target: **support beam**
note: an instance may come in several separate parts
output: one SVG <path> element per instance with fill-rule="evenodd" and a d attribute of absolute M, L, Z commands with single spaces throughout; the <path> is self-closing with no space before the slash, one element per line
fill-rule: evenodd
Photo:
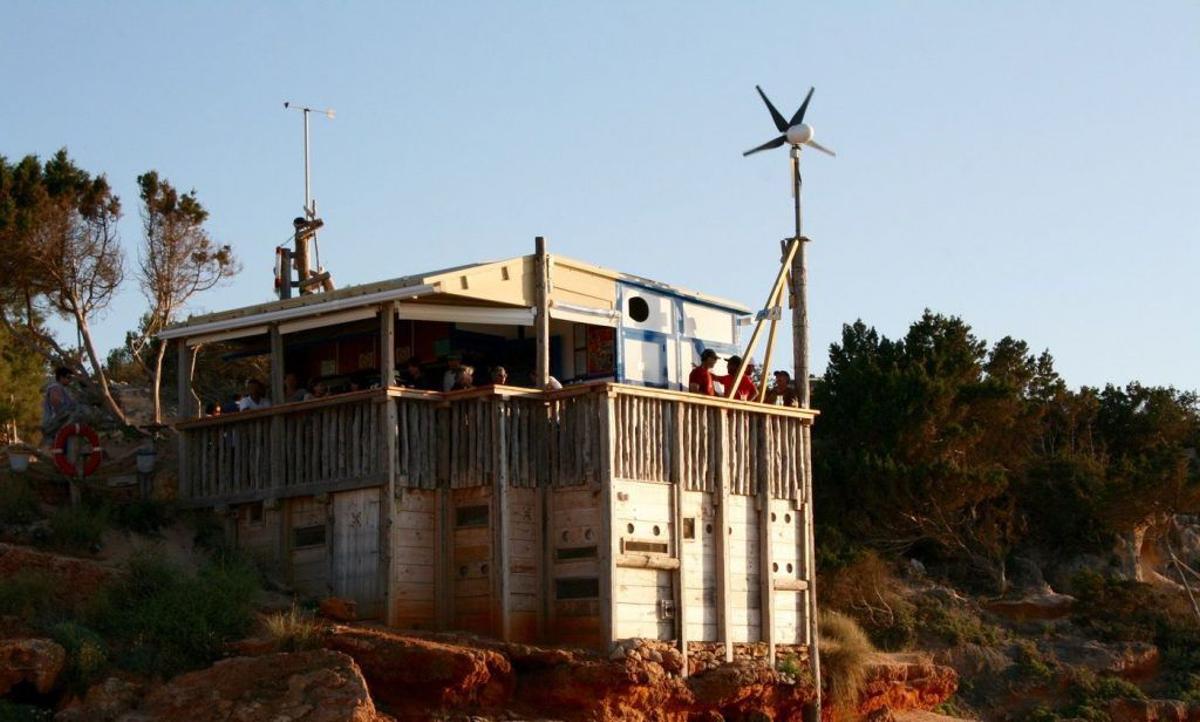
<path fill-rule="evenodd" d="M 794 239 L 785 253 L 775 280 L 767 297 L 764 310 L 773 309 L 779 302 L 785 282 L 788 276 L 789 265 L 793 263 L 798 250 L 802 250 L 803 244 L 800 239 Z M 760 317 L 757 321 L 742 358 L 748 361 L 751 357 L 756 346 L 762 330 L 764 319 Z M 734 398 L 741 381 L 746 371 L 747 363 L 743 363 L 732 381 L 730 387 L 726 392 L 727 398 Z M 806 403 L 801 406 L 807 408 Z"/>
<path fill-rule="evenodd" d="M 176 342 L 177 350 L 177 381 L 178 415 L 180 420 L 194 418 L 197 414 L 195 407 L 191 385 L 191 371 L 195 350 L 187 345 L 186 339 L 181 338 Z M 191 493 L 190 464 L 187 433 L 181 432 L 178 436 L 179 469 L 178 492 L 180 498 L 187 499 Z"/>
<path fill-rule="evenodd" d="M 284 391 L 284 349 L 282 336 L 279 330 L 278 324 L 271 324 L 269 332 L 270 342 L 270 382 L 269 389 L 271 404 L 276 406 L 285 402 Z"/>
<path fill-rule="evenodd" d="M 684 500 L 686 484 L 684 468 L 685 439 L 683 424 L 683 403 L 677 401 L 670 406 L 672 418 L 669 452 L 670 458 L 670 477 L 672 484 L 673 512 L 675 545 L 679 566 L 675 578 L 676 633 L 682 656 L 681 677 L 689 676 L 689 649 L 688 626 L 690 618 L 687 585 L 689 570 L 685 545 L 698 543 L 699 530 L 694 528 L 693 539 L 685 539 L 684 532 L 685 505 Z"/>
<path fill-rule="evenodd" d="M 717 547 L 716 551 L 717 579 L 718 639 L 724 643 L 724 662 L 733 662 L 731 581 L 730 574 L 730 538 L 728 461 L 729 449 L 727 437 L 727 427 L 728 411 L 721 410 L 718 414 L 718 426 L 716 431 L 717 445 L 717 485 L 715 519 Z"/>
<path fill-rule="evenodd" d="M 508 403 L 498 399 L 492 402 L 492 412 L 496 415 L 494 429 L 494 453 L 497 472 L 493 481 L 493 497 L 495 509 L 495 565 L 497 572 L 497 604 L 493 605 L 498 613 L 498 634 L 503 641 L 512 641 L 511 623 L 512 591 L 511 566 L 512 562 L 510 531 L 511 517 L 508 460 Z"/>
<path fill-rule="evenodd" d="M 615 399 L 608 395 L 600 396 L 601 470 L 599 481 L 601 492 L 601 542 L 599 552 L 600 599 L 601 632 L 604 644 L 603 652 L 607 654 L 612 648 L 612 643 L 617 640 L 615 606 L 616 561 L 619 555 L 619 535 L 614 532 L 615 507 L 613 490 L 614 444 L 616 433 L 615 410 Z"/>
<path fill-rule="evenodd" d="M 550 330 L 549 299 L 551 291 L 550 270 L 550 262 L 544 237 L 538 235 L 535 239 L 535 252 L 534 263 L 535 273 L 534 284 L 536 317 L 535 319 L 536 355 L 535 374 L 538 388 L 545 389 L 550 375 Z"/>
<path fill-rule="evenodd" d="M 383 430 L 382 467 L 386 480 L 382 493 L 380 509 L 381 518 L 379 526 L 379 571 L 384 604 L 384 620 L 390 625 L 395 624 L 392 583 L 393 575 L 392 531 L 395 520 L 395 508 L 398 454 L 399 430 L 397 401 L 385 395 L 372 412 L 379 413 Z M 390 386 L 395 362 L 394 356 L 395 340 L 395 310 L 391 302 L 380 305 L 380 345 L 381 383 L 386 388 Z"/>
<path fill-rule="evenodd" d="M 768 431 L 767 416 L 756 418 L 755 423 L 759 424 L 759 443 L 754 451 L 757 456 L 758 516 L 760 576 L 760 637 L 767 645 L 769 665 L 774 668 L 776 655 L 775 644 L 775 594 L 772 541 L 773 531 L 771 506 L 772 496 L 770 490 L 769 467 L 765 442 Z"/>

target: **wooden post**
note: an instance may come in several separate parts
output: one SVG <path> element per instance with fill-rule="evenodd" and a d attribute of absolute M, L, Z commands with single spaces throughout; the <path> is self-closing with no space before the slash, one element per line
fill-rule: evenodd
<path fill-rule="evenodd" d="M 535 324 L 536 346 L 536 363 L 535 368 L 537 388 L 545 389 L 550 375 L 550 333 L 549 300 L 551 291 L 550 272 L 550 264 L 544 237 L 539 236 L 535 238 L 535 252 L 534 265 L 535 271 L 534 286 L 536 310 Z"/>
<path fill-rule="evenodd" d="M 190 381 L 193 351 L 187 344 L 187 338 L 180 338 L 177 342 L 177 378 L 178 416 L 181 421 L 196 417 L 196 413 Z M 181 499 L 188 499 L 191 490 L 190 465 L 187 432 L 180 432 L 178 436 L 179 469 L 178 474 L 178 494 Z"/>
<path fill-rule="evenodd" d="M 397 489 L 397 453 L 399 426 L 396 399 L 384 395 L 379 408 L 373 408 L 370 412 L 380 414 L 383 426 L 383 468 L 386 480 L 381 496 L 379 534 L 379 571 L 385 611 L 383 617 L 388 625 L 395 625 L 396 611 L 392 603 L 393 591 L 391 587 L 392 573 L 392 532 L 395 519 L 395 501 Z M 395 309 L 391 302 L 380 305 L 380 348 L 381 384 L 386 388 L 390 385 L 395 361 L 394 357 Z"/>
<path fill-rule="evenodd" d="M 769 665 L 774 668 L 776 656 L 775 643 L 775 600 L 772 537 L 772 517 L 771 506 L 772 496 L 770 488 L 769 465 L 766 450 L 765 436 L 769 433 L 765 415 L 754 419 L 760 426 L 758 437 L 760 441 L 753 453 L 757 455 L 757 472 L 759 516 L 758 520 L 760 573 L 760 637 L 767 644 Z"/>
<path fill-rule="evenodd" d="M 785 255 L 776 278 L 766 301 L 765 309 L 770 309 L 777 305 L 788 274 L 789 266 L 793 261 L 798 249 L 803 247 L 798 239 L 791 243 Z M 762 329 L 763 319 L 760 318 L 757 322 L 743 358 L 747 362 L 753 352 Z M 735 375 L 730 387 L 726 393 L 726 398 L 734 398 L 736 391 L 745 372 L 747 364 L 744 362 Z"/>
<path fill-rule="evenodd" d="M 601 630 L 604 642 L 603 652 L 607 655 L 616 639 L 615 589 L 616 571 L 616 560 L 619 553 L 619 535 L 614 532 L 615 519 L 613 489 L 613 471 L 614 439 L 616 434 L 615 411 L 615 400 L 611 393 L 602 398 L 600 427 L 601 437 L 600 479 L 601 489 L 601 539 L 599 565 Z"/>
<path fill-rule="evenodd" d="M 801 452 L 803 456 L 804 477 L 802 482 L 804 510 L 803 517 L 805 527 L 803 531 L 805 547 L 805 559 L 809 617 L 808 621 L 809 653 L 811 671 L 816 682 L 816 711 L 820 714 L 821 696 L 821 674 L 819 648 L 819 619 L 816 578 L 815 539 L 811 461 L 811 419 L 803 427 L 802 437 L 804 447 Z"/>
<path fill-rule="evenodd" d="M 727 410 L 720 409 L 717 415 L 718 421 L 716 451 L 716 466 L 717 506 L 715 515 L 716 539 L 718 545 L 716 551 L 717 575 L 718 636 L 724 645 L 724 654 L 725 662 L 733 662 L 733 647 L 731 630 L 732 612 L 730 565 L 730 522 L 728 513 L 729 499 L 728 461 L 729 449 L 727 438 Z"/>
<path fill-rule="evenodd" d="M 270 374 L 270 398 L 272 405 L 279 405 L 285 402 L 284 393 L 284 348 L 283 341 L 278 324 L 271 324 L 269 333 L 270 339 L 270 359 L 271 363 Z"/>
<path fill-rule="evenodd" d="M 507 445 L 508 437 L 507 419 L 508 401 L 497 399 L 492 402 L 492 412 L 495 416 L 493 451 L 497 470 L 493 483 L 493 495 L 495 506 L 496 556 L 495 561 L 498 583 L 498 600 L 492 606 L 499 611 L 499 637 L 505 641 L 511 641 L 511 558 L 509 526 L 510 522 L 510 501 Z"/>
<path fill-rule="evenodd" d="M 674 522 L 676 553 L 679 560 L 679 567 L 675 575 L 676 582 L 675 601 L 677 620 L 677 635 L 682 656 L 681 676 L 685 677 L 689 676 L 689 641 L 688 637 L 689 603 L 687 587 L 689 568 L 685 546 L 688 542 L 684 535 L 684 497 L 686 485 L 684 470 L 684 454 L 683 403 L 678 401 L 662 408 L 670 408 L 672 412 L 670 455 L 671 466 L 669 473 L 673 486 Z M 698 544 L 701 530 L 695 528 L 691 544 Z"/>

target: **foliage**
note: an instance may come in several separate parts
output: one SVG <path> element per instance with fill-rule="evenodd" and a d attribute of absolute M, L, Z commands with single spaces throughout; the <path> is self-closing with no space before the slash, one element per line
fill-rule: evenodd
<path fill-rule="evenodd" d="M 21 569 L 0 584 L 0 616 L 14 616 L 26 622 L 35 623 L 60 610 L 60 598 L 53 578 L 40 569 Z"/>
<path fill-rule="evenodd" d="M 1000 628 L 981 619 L 979 615 L 967 608 L 941 599 L 937 596 L 927 594 L 922 597 L 921 602 L 917 607 L 916 626 L 925 636 L 939 643 L 951 646 L 966 644 L 974 644 L 988 647 L 998 645 L 1004 635 Z"/>
<path fill-rule="evenodd" d="M 1015 663 L 1012 669 L 1013 673 L 1021 683 L 1045 684 L 1054 679 L 1056 672 L 1054 664 L 1045 658 L 1034 642 L 1027 640 L 1018 640 L 1015 644 Z"/>
<path fill-rule="evenodd" d="M 54 315 L 73 322 L 82 339 L 84 350 L 106 406 L 122 422 L 125 416 L 111 395 L 102 361 L 91 338 L 90 322 L 107 308 L 124 278 L 124 258 L 117 230 L 122 207 L 104 175 L 93 176 L 75 164 L 62 148 L 43 164 L 33 154 L 13 165 L 0 156 L 0 244 L 6 251 L 0 258 L 0 324 L 13 333 L 23 347 L 40 353 L 46 361 L 65 362 L 79 358 L 60 346 L 45 324 L 47 317 Z"/>
<path fill-rule="evenodd" d="M 96 632 L 74 621 L 64 621 L 50 627 L 50 636 L 67 650 L 67 660 L 65 675 L 66 685 L 75 692 L 82 692 L 98 681 L 109 666 L 109 653 L 104 639 Z"/>
<path fill-rule="evenodd" d="M 41 358 L 22 349 L 12 331 L 0 324 L 0 444 L 16 443 L 20 439 L 34 440 L 40 426 L 40 405 L 42 380 L 46 375 L 46 365 Z M 15 436 L 10 432 L 13 428 L 16 432 Z"/>
<path fill-rule="evenodd" d="M 129 336 L 127 343 L 131 359 L 146 368 L 153 382 L 156 420 L 161 416 L 160 390 L 166 345 L 157 338 L 157 333 L 174 321 L 177 314 L 194 295 L 212 288 L 241 271 L 229 245 L 215 244 L 204 227 L 208 214 L 199 201 L 194 190 L 181 194 L 166 180 L 152 170 L 137 177 L 142 204 L 143 242 L 140 250 L 137 274 L 139 285 L 150 306 L 138 334 Z"/>
<path fill-rule="evenodd" d="M 89 625 L 111 639 L 118 665 L 140 673 L 166 676 L 205 666 L 219 658 L 226 643 L 244 634 L 253 622 L 253 602 L 259 588 L 258 575 L 249 564 L 235 557 L 218 557 L 195 574 L 187 574 L 157 553 L 138 554 L 130 560 L 128 571 L 120 581 L 105 590 L 89 614 Z"/>
<path fill-rule="evenodd" d="M 822 682 L 835 710 L 843 712 L 855 709 L 866 680 L 867 664 L 874 649 L 865 633 L 850 617 L 831 610 L 823 610 L 820 617 L 819 632 L 820 655 Z"/>
<path fill-rule="evenodd" d="M 1200 444 L 1200 407 L 1195 394 L 1137 384 L 1071 391 L 1057 373 L 1048 351 L 1035 356 L 1024 342 L 1008 337 L 988 346 L 962 320 L 926 311 L 902 339 L 891 340 L 860 321 L 843 327 L 842 340 L 831 347 L 828 367 L 813 399 L 823 415 L 814 428 L 818 519 L 826 564 L 864 545 L 886 552 L 907 552 L 942 564 L 959 579 L 1004 592 L 1009 554 L 1026 544 L 1064 553 L 1105 549 L 1115 539 L 1164 515 L 1200 510 L 1200 473 L 1193 450 Z"/>
<path fill-rule="evenodd" d="M 103 507 L 85 504 L 73 507 L 63 507 L 54 512 L 48 519 L 50 530 L 49 545 L 57 549 L 78 553 L 90 553 L 99 550 L 103 533 L 108 527 L 107 512 Z"/>
<path fill-rule="evenodd" d="M 138 498 L 111 506 L 108 511 L 108 516 L 115 527 L 144 535 L 152 535 L 171 523 L 172 516 L 172 509 L 168 503 L 158 500 Z"/>
<path fill-rule="evenodd" d="M 823 606 L 846 614 L 854 619 L 867 633 L 874 644 L 887 651 L 897 651 L 910 648 L 917 640 L 916 606 L 896 591 L 899 586 L 888 563 L 874 550 L 861 550 L 837 566 L 827 570 L 818 588 Z"/>
<path fill-rule="evenodd" d="M 0 722 L 49 722 L 54 719 L 55 713 L 53 709 L 42 708 L 32 705 L 13 702 L 8 700 L 0 699 Z"/>
<path fill-rule="evenodd" d="M 310 614 L 293 605 L 289 610 L 276 612 L 267 617 L 264 624 L 265 630 L 279 652 L 292 652 L 320 648 L 324 635 L 323 625 Z"/>
<path fill-rule="evenodd" d="M 12 475 L 0 475 L 0 524 L 26 524 L 40 518 L 39 500 L 32 486 L 25 479 Z"/>

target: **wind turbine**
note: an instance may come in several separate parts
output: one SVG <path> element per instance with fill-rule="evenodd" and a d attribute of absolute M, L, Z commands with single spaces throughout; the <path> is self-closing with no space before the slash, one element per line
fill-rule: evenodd
<path fill-rule="evenodd" d="M 765 321 L 770 321 L 763 368 L 764 377 L 758 400 L 764 401 L 777 324 L 783 315 L 780 300 L 790 272 L 793 297 L 793 338 L 796 392 L 801 408 L 810 407 L 808 359 L 807 274 L 804 246 L 808 239 L 801 234 L 801 178 L 799 164 L 801 149 L 808 146 L 831 156 L 836 156 L 835 152 L 815 142 L 813 127 L 803 121 L 814 91 L 811 87 L 803 102 L 790 120 L 784 118 L 760 87 L 755 87 L 767 108 L 780 135 L 746 152 L 744 156 L 780 147 L 787 143 L 790 147 L 795 220 L 795 236 L 784 241 L 784 252 L 776 278 L 763 309 L 759 314 L 744 356 L 746 360 L 736 374 L 728 393 L 732 399 L 738 388 Z M 809 717 L 820 720 L 822 707 L 820 660 L 818 639 L 816 586 L 814 578 L 809 580 L 809 609 L 808 632 L 811 643 L 810 662 L 813 675 L 816 680 L 816 696 Z M 812 501 L 805 504 L 805 522 L 808 538 L 805 566 L 810 572 L 815 569 L 815 560 L 812 554 Z M 806 499 L 812 500 L 811 464 L 802 472 Z M 806 426 L 804 432 L 806 451 L 811 449 L 811 436 Z"/>

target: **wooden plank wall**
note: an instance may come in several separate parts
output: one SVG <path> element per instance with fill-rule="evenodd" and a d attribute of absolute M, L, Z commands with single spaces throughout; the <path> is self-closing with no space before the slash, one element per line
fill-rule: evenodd
<path fill-rule="evenodd" d="M 545 621 L 546 637 L 562 643 L 593 647 L 601 646 L 604 634 L 602 629 L 599 596 L 587 598 L 559 598 L 557 594 L 559 580 L 569 583 L 600 579 L 600 545 L 605 537 L 603 530 L 604 517 L 601 507 L 601 492 L 599 488 L 566 487 L 549 490 L 550 506 L 546 562 L 549 573 L 544 576 Z"/>
<path fill-rule="evenodd" d="M 379 452 L 382 429 L 378 402 L 366 395 L 357 395 L 322 405 L 300 404 L 284 406 L 266 413 L 254 412 L 222 418 L 220 423 L 185 428 L 180 432 L 187 437 L 186 454 L 182 460 L 190 485 L 186 491 L 188 500 L 244 498 L 266 498 L 286 495 L 289 490 L 356 480 L 376 482 L 383 478 L 384 460 Z"/>
<path fill-rule="evenodd" d="M 330 565 L 330 584 L 333 595 L 357 602 L 357 616 L 366 619 L 377 618 L 383 613 L 380 604 L 384 596 L 379 572 L 380 550 L 381 487 L 375 487 L 331 494 Z"/>
<path fill-rule="evenodd" d="M 615 498 L 613 529 L 621 541 L 616 548 L 625 549 L 617 564 L 613 595 L 617 639 L 641 637 L 655 639 L 670 639 L 674 637 L 674 608 L 673 571 L 650 566 L 636 567 L 628 564 L 677 559 L 678 553 L 672 540 L 675 527 L 670 485 L 614 479 L 612 483 Z M 631 545 L 661 545 L 662 552 L 627 549 Z"/>
<path fill-rule="evenodd" d="M 393 554 L 392 558 L 391 589 L 392 618 L 396 626 L 409 629 L 432 630 L 438 628 L 435 587 L 436 560 L 438 556 L 438 544 L 436 519 L 438 495 L 436 491 L 420 489 L 401 490 L 398 496 L 392 533 Z"/>
<path fill-rule="evenodd" d="M 701 492 L 685 492 L 683 499 L 683 516 L 694 520 L 693 527 L 694 538 L 683 540 L 684 591 L 688 610 L 688 640 L 698 642 L 714 642 L 719 640 L 717 597 L 717 547 L 715 535 L 719 531 L 715 525 L 715 508 L 712 494 Z"/>
<path fill-rule="evenodd" d="M 454 488 L 449 496 L 452 506 L 451 522 L 452 526 L 452 582 L 453 628 L 485 635 L 497 633 L 497 621 L 494 617 L 492 605 L 495 565 L 493 556 L 492 527 L 493 519 L 490 487 Z M 482 522 L 463 520 L 462 515 L 470 515 L 476 519 L 474 510 L 486 509 Z"/>

